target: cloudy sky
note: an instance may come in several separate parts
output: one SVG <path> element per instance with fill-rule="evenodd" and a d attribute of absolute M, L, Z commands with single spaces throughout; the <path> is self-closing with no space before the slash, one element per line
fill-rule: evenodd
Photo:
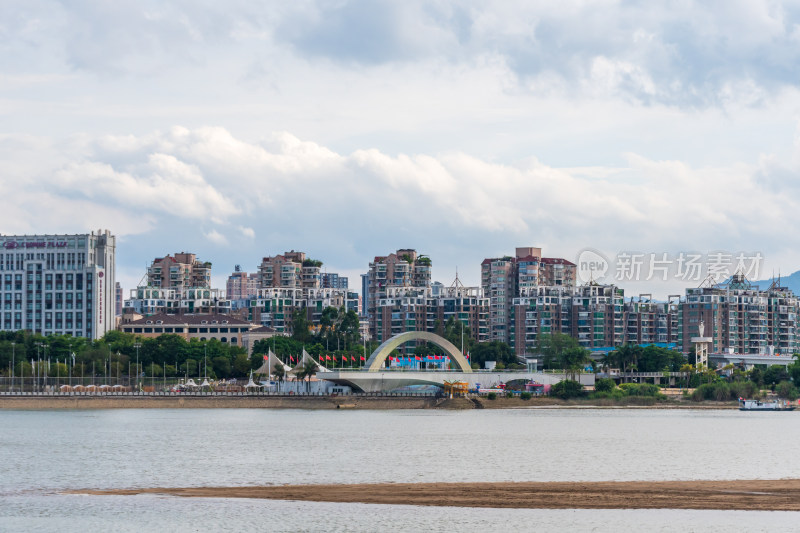
<path fill-rule="evenodd" d="M 118 277 L 126 289 L 136 286 L 153 257 L 188 250 L 213 263 L 215 283 L 221 285 L 236 263 L 253 272 L 261 258 L 295 248 L 324 261 L 326 269 L 358 278 L 372 257 L 410 246 L 433 257 L 434 278 L 449 285 L 457 271 L 465 283 L 478 284 L 481 259 L 513 253 L 515 246 L 542 246 L 545 255 L 576 259 L 588 247 L 610 262 L 610 276 L 622 253 L 676 261 L 682 252 L 762 255 L 759 277 L 800 270 L 800 237 L 794 224 L 800 201 L 800 9 L 797 4 L 757 0 L 705 2 L 564 1 L 560 2 L 378 1 L 70 1 L 8 0 L 0 3 L 0 194 L 5 198 L 0 233 L 78 233 L 106 227 L 118 236 Z M 623 281 L 627 294 L 677 292 L 692 284 L 670 273 L 667 281 Z"/>

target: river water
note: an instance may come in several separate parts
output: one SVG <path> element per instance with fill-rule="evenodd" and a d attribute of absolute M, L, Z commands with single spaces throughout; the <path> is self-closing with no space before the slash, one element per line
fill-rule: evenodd
<path fill-rule="evenodd" d="M 0 411 L 0 531 L 151 531 L 464 531 L 553 529 L 579 531 L 618 531 L 624 527 L 641 531 L 790 531 L 800 529 L 800 513 L 739 511 L 616 510 L 533 510 L 477 509 L 223 499 L 194 499 L 151 495 L 125 496 L 64 495 L 61 491 L 71 489 L 176 486 L 216 486 L 321 483 L 471 481 L 590 481 L 799 478 L 800 413 L 744 413 L 732 410 L 552 409 L 441 411 L 321 411 L 237 409 L 202 410 L 129 410 L 81 411 Z"/>

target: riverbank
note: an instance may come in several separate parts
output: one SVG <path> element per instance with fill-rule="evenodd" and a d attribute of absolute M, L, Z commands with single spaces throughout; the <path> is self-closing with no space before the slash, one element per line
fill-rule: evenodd
<path fill-rule="evenodd" d="M 639 482 L 465 483 L 399 483 L 335 485 L 303 485 L 236 487 L 157 488 L 104 490 L 78 490 L 69 493 L 97 495 L 120 495 L 161 494 L 182 497 L 240 498 L 305 501 L 433 506 L 551 509 L 668 509 L 725 510 L 800 511 L 800 479 L 767 481 L 763 480 Z"/>
<path fill-rule="evenodd" d="M 375 410 L 398 409 L 423 409 L 435 407 L 436 400 L 432 397 L 346 396 L 214 396 L 157 396 L 137 395 L 99 396 L 42 396 L 0 397 L 0 409 L 36 410 L 83 409 L 208 409 L 231 408 L 276 409 L 311 409 L 315 410 L 336 409 L 370 409 Z"/>
<path fill-rule="evenodd" d="M 62 395 L 58 396 L 0 396 L 0 409 L 29 410 L 89 409 L 175 409 L 186 408 L 197 409 L 240 408 L 277 409 L 370 409 L 377 410 L 400 409 L 515 409 L 538 408 L 592 408 L 607 409 L 630 408 L 663 409 L 738 409 L 737 402 L 695 402 L 684 400 L 673 400 L 657 401 L 652 398 L 631 397 L 620 400 L 598 399 L 562 400 L 550 397 L 537 397 L 529 399 L 498 397 L 493 400 L 483 397 L 446 399 L 427 396 L 363 396 L 355 395 L 333 396 L 280 396 L 262 395 L 240 396 L 210 395 L 172 395 L 168 396 L 132 395 Z"/>

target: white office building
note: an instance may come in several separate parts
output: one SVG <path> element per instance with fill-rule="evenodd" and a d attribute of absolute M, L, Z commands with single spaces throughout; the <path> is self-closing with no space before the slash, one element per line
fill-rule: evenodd
<path fill-rule="evenodd" d="M 115 238 L 107 229 L 87 234 L 0 236 L 0 330 L 27 330 L 44 335 L 63 334 L 98 339 L 115 327 Z"/>

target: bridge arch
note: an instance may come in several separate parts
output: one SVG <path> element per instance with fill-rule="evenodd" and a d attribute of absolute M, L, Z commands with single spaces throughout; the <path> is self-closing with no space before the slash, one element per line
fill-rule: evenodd
<path fill-rule="evenodd" d="M 365 370 L 371 372 L 377 372 L 382 369 L 386 359 L 393 350 L 404 343 L 413 340 L 421 340 L 432 343 L 442 348 L 459 366 L 462 372 L 468 373 L 472 371 L 469 363 L 460 351 L 454 345 L 444 338 L 438 335 L 431 333 L 419 331 L 410 331 L 402 333 L 390 338 L 379 346 L 370 356 L 365 365 Z"/>

